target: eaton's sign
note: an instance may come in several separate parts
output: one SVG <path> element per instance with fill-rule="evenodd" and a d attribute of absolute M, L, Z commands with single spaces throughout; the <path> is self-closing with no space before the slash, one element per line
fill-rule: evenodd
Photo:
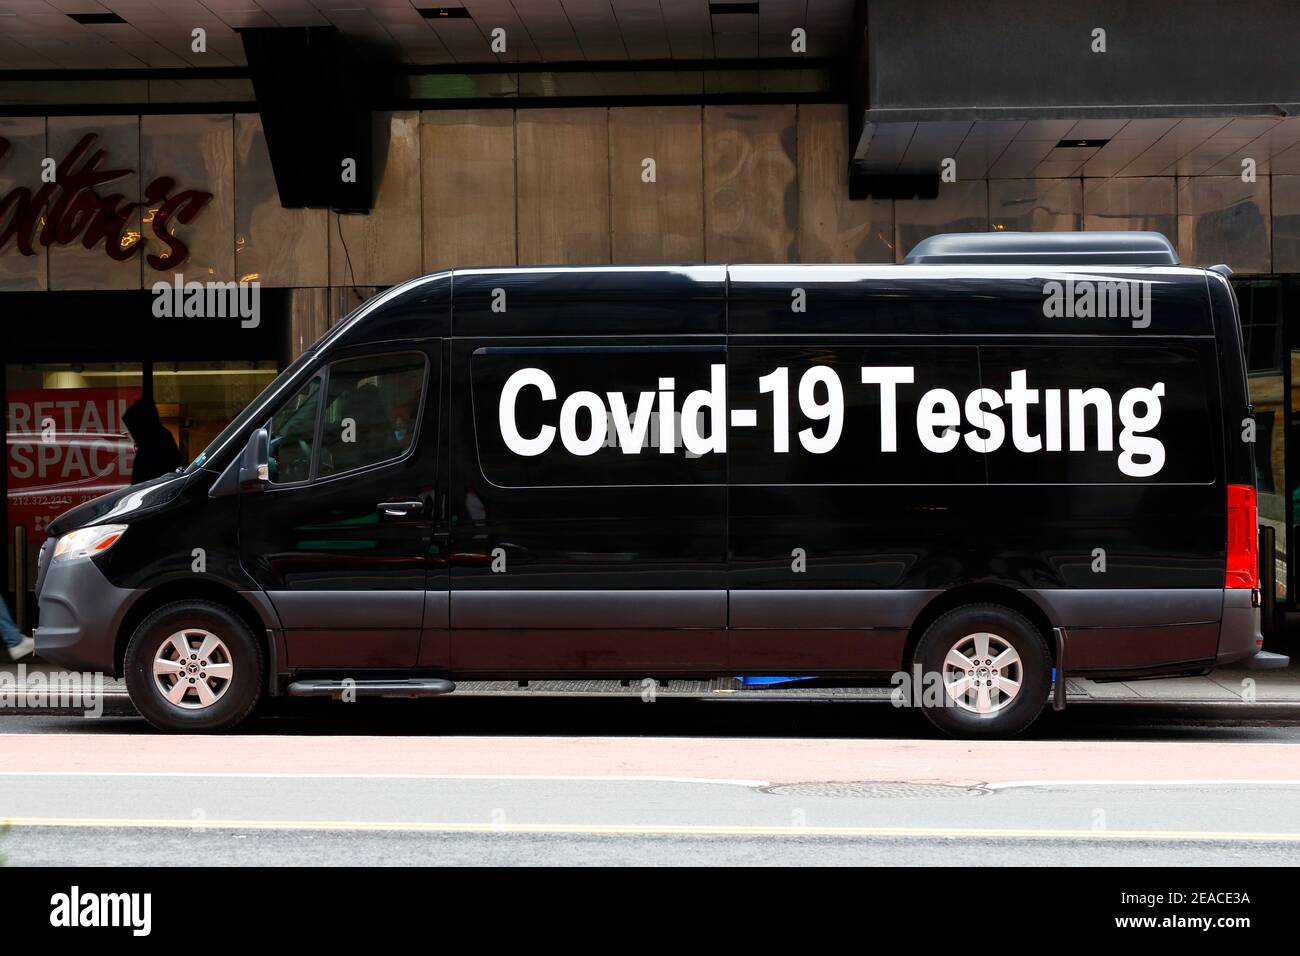
<path fill-rule="evenodd" d="M 101 245 L 108 257 L 122 262 L 137 254 L 143 235 L 131 227 L 138 210 L 145 209 L 144 220 L 164 248 L 162 252 L 145 255 L 145 261 L 158 272 L 176 268 L 188 258 L 189 248 L 175 232 L 176 225 L 189 223 L 212 199 L 212 193 L 198 190 L 177 190 L 173 177 L 157 176 L 143 188 L 143 201 L 128 201 L 122 192 L 101 195 L 100 190 L 131 175 L 130 168 L 104 168 L 107 150 L 93 148 L 99 134 L 87 132 L 61 161 L 46 160 L 42 165 L 40 187 L 17 186 L 0 198 L 0 252 L 13 243 L 24 256 L 37 255 L 37 246 L 70 245 L 79 241 L 87 250 Z M 8 140 L 0 136 L 0 170 L 4 167 L 12 148 Z"/>

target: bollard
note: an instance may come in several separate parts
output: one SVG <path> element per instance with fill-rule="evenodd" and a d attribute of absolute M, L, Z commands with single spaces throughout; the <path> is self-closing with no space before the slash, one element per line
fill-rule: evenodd
<path fill-rule="evenodd" d="M 27 602 L 26 585 L 27 545 L 26 526 L 19 524 L 14 528 L 14 583 L 15 597 L 14 620 L 20 632 L 26 634 Z"/>

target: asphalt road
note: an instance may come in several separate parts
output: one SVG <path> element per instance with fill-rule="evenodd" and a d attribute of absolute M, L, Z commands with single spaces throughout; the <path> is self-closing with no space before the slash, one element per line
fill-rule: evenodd
<path fill-rule="evenodd" d="M 0 840 L 8 865 L 330 864 L 937 865 L 1094 864 L 1243 866 L 1300 863 L 1300 709 L 1284 706 L 1087 704 L 1049 715 L 1021 740 L 972 743 L 939 739 L 916 715 L 870 702 L 759 702 L 704 700 L 447 700 L 426 702 L 300 703 L 259 716 L 240 734 L 214 738 L 165 737 L 125 712 L 94 720 L 19 711 L 0 717 L 0 818 L 15 824 Z"/>

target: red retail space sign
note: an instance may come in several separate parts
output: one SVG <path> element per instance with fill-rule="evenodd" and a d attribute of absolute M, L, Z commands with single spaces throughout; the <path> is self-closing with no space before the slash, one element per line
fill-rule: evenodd
<path fill-rule="evenodd" d="M 25 525 L 30 542 L 38 543 L 45 538 L 45 527 L 60 514 L 81 503 L 130 484 L 135 447 L 122 422 L 123 412 L 141 396 L 138 388 L 15 389 L 6 394 L 8 497 L 8 528 Z"/>

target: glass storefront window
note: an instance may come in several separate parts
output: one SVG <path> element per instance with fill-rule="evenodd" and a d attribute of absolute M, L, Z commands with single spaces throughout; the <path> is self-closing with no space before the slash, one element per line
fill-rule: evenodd
<path fill-rule="evenodd" d="M 34 584 L 36 558 L 49 522 L 73 506 L 130 484 L 135 456 L 134 444 L 123 421 L 124 412 L 146 392 L 146 372 L 141 363 L 33 363 L 5 365 L 7 496 L 5 549 L 13 557 L 17 528 L 23 528 L 27 539 L 25 585 L 29 591 Z M 185 462 L 205 446 L 277 376 L 277 364 L 272 360 L 248 361 L 155 363 L 150 380 L 160 419 L 175 440 Z M 16 562 L 9 559 L 5 590 L 13 591 Z"/>
<path fill-rule="evenodd" d="M 1281 375 L 1283 360 L 1283 287 L 1279 280 L 1249 280 L 1235 284 L 1241 316 L 1244 349 L 1250 375 Z"/>
<path fill-rule="evenodd" d="M 153 370 L 153 393 L 162 420 L 176 439 L 183 460 L 188 463 L 215 438 L 235 416 L 277 376 L 278 368 L 274 361 L 244 361 L 207 363 L 179 362 L 155 363 Z"/>
<path fill-rule="evenodd" d="M 26 585 L 29 590 L 34 583 L 36 556 L 45 539 L 45 529 L 59 514 L 81 503 L 130 484 L 134 448 L 122 420 L 123 413 L 142 395 L 143 379 L 141 363 L 42 363 L 6 365 L 5 378 L 7 498 L 5 547 L 12 556 L 18 528 L 23 528 L 27 540 Z M 6 589 L 12 590 L 17 562 L 10 560 Z"/>

